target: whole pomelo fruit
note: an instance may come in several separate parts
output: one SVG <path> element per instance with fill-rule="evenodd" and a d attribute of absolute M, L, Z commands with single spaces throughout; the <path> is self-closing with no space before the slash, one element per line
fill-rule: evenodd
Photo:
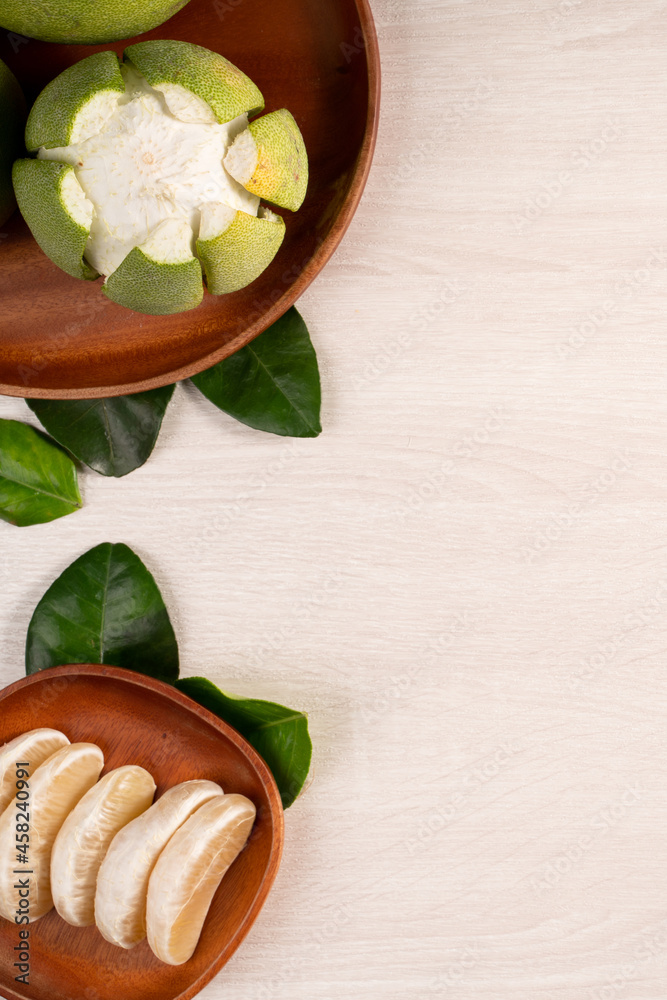
<path fill-rule="evenodd" d="M 162 24 L 184 7 L 189 0 L 75 0 L 3 0 L 0 9 L 0 26 L 19 34 L 43 41 L 73 44 L 98 44 L 132 37 L 148 31 Z"/>
<path fill-rule="evenodd" d="M 18 159 L 13 166 L 14 187 L 20 210 L 42 250 L 66 273 L 85 280 L 104 276 L 103 292 L 116 303 L 145 314 L 165 315 L 198 307 L 205 289 L 216 296 L 233 293 L 255 281 L 276 257 L 286 234 L 286 221 L 261 201 L 296 212 L 305 198 L 309 165 L 303 138 L 293 117 L 285 108 L 257 118 L 264 109 L 264 98 L 250 78 L 216 52 L 182 41 L 157 40 L 137 43 L 127 48 L 121 62 L 113 51 L 99 51 L 68 68 L 42 91 L 33 105 L 26 125 L 25 142 L 31 157 Z"/>
<path fill-rule="evenodd" d="M 12 182 L 12 165 L 15 159 L 25 152 L 23 141 L 23 130 L 26 114 L 25 100 L 17 80 L 5 64 L 0 59 L 0 225 L 4 224 L 16 208 L 16 204 Z"/>

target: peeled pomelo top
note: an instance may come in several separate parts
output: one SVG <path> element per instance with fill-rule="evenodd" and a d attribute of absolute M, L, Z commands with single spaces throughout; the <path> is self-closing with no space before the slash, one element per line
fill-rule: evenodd
<path fill-rule="evenodd" d="M 308 172 L 305 144 L 294 118 L 285 109 L 250 121 L 264 109 L 264 97 L 249 77 L 217 53 L 191 43 L 163 40 L 134 44 L 125 51 L 122 63 L 112 51 L 99 52 L 68 68 L 42 91 L 32 108 L 26 128 L 26 147 L 35 158 L 17 160 L 12 171 L 19 208 L 41 248 L 61 269 L 76 278 L 92 280 L 104 276 L 103 294 L 118 304 L 146 314 L 164 315 L 196 308 L 204 295 L 203 276 L 212 295 L 228 294 L 249 285 L 267 268 L 279 250 L 287 230 L 283 219 L 261 203 L 261 199 L 296 212 L 305 198 Z"/>
<path fill-rule="evenodd" d="M 20 87 L 15 77 L 5 64 L 0 59 L 0 225 L 4 224 L 16 207 L 16 203 L 12 186 L 11 172 L 13 161 L 24 152 L 23 134 L 26 112 L 25 101 Z"/>
<path fill-rule="evenodd" d="M 148 31 L 162 24 L 184 7 L 189 0 L 75 0 L 2 0 L 0 7 L 0 26 L 19 34 L 44 41 L 72 44 L 96 44 L 130 38 Z"/>

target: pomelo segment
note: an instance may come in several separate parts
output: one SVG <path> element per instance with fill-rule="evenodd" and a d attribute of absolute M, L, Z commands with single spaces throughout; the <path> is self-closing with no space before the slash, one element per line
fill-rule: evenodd
<path fill-rule="evenodd" d="M 235 211 L 223 205 L 203 205 L 202 210 L 202 219 L 197 247 L 197 253 L 204 267 L 208 289 L 213 295 L 227 294 L 244 288 L 256 279 L 271 263 L 283 242 L 286 230 L 284 220 L 265 208 L 260 208 L 258 218 L 241 211 Z"/>
<path fill-rule="evenodd" d="M 307 155 L 303 137 L 295 120 L 289 111 L 283 109 L 267 115 L 251 123 L 248 128 L 236 138 L 224 160 L 225 167 L 232 177 L 250 192 L 271 203 L 296 212 L 305 200 L 309 176 Z"/>
<path fill-rule="evenodd" d="M 264 109 L 264 98 L 254 83 L 239 69 L 219 54 L 192 43 L 168 40 L 159 40 L 138 43 L 127 48 L 123 56 L 137 69 L 153 88 L 164 93 L 168 104 L 173 100 L 175 109 L 188 92 L 196 96 L 212 110 L 215 121 L 222 124 L 229 122 L 245 113 L 252 115 Z"/>
<path fill-rule="evenodd" d="M 203 299 L 203 286 L 201 266 L 198 260 L 193 257 L 190 247 L 193 232 L 186 222 L 176 219 L 168 219 L 159 226 L 144 244 L 133 249 L 108 279 L 103 288 L 104 293 L 114 302 L 141 313 L 152 315 L 168 315 L 196 308 Z"/>
<path fill-rule="evenodd" d="M 4 224 L 16 208 L 16 202 L 12 185 L 11 173 L 13 161 L 24 153 L 23 132 L 26 110 L 24 97 L 16 77 L 0 59 L 0 226 Z"/>
<path fill-rule="evenodd" d="M 187 0 L 75 0 L 2 0 L 0 11 L 0 25 L 10 31 L 44 41 L 72 44 L 96 44 L 130 38 L 150 30 L 170 18 L 186 5 Z"/>
<path fill-rule="evenodd" d="M 21 159 L 14 164 L 13 173 L 14 189 L 20 210 L 38 244 L 47 256 L 63 270 L 74 277 L 92 280 L 99 275 L 83 261 L 93 214 L 93 205 L 86 199 L 72 166 L 46 160 Z"/>
<path fill-rule="evenodd" d="M 53 909 L 50 878 L 51 854 L 56 837 L 67 817 L 85 794 L 97 781 L 104 764 L 103 752 L 95 744 L 77 743 L 58 750 L 36 769 L 30 780 L 29 861 L 24 867 L 29 871 L 29 910 L 30 924 Z M 17 810 L 14 803 L 10 803 L 0 818 L 0 915 L 12 921 L 21 909 L 21 891 L 14 869 L 18 867 L 16 861 L 17 816 L 21 815 Z"/>
<path fill-rule="evenodd" d="M 90 56 L 68 68 L 46 86 L 37 98 L 31 110 L 26 127 L 26 148 L 33 153 L 41 147 L 51 148 L 62 147 L 82 141 L 98 132 L 117 106 L 118 98 L 126 91 L 117 56 L 113 52 L 105 51 Z"/>
<path fill-rule="evenodd" d="M 133 948 L 146 938 L 146 901 L 150 876 L 161 853 L 175 832 L 205 803 L 224 794 L 219 785 L 207 780 L 192 780 L 173 787 L 164 793 L 154 805 L 120 831 L 114 839 L 99 870 L 95 900 L 95 922 L 102 936 L 111 943 L 126 949 Z"/>
<path fill-rule="evenodd" d="M 150 773 L 141 767 L 130 765 L 118 768 L 108 773 L 86 793 L 66 819 L 55 840 L 51 860 L 51 888 L 55 907 L 61 917 L 73 926 L 89 926 L 95 923 L 95 897 L 97 876 L 107 851 L 116 834 L 150 807 L 157 787 Z"/>
<path fill-rule="evenodd" d="M 18 736 L 0 748 L 0 815 L 13 800 L 17 790 L 16 783 L 17 779 L 16 768 L 17 762 L 27 765 L 21 770 L 26 770 L 31 774 L 50 756 L 70 742 L 64 734 L 56 730 L 45 728 L 40 728 Z"/>
<path fill-rule="evenodd" d="M 155 955 L 166 964 L 181 965 L 188 961 L 196 949 L 207 914 L 220 882 L 247 842 L 255 820 L 256 809 L 253 803 L 242 795 L 231 794 L 215 798 L 200 808 L 173 836 L 160 856 L 149 881 L 146 917 L 148 942 Z"/>

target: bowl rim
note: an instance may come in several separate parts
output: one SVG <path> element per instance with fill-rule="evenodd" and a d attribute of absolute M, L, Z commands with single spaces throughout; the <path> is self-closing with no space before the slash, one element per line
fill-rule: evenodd
<path fill-rule="evenodd" d="M 88 387 L 81 389 L 44 389 L 0 383 L 0 394 L 13 397 L 59 400 L 110 398 L 136 394 L 182 381 L 212 367 L 244 347 L 279 319 L 304 293 L 333 255 L 340 244 L 358 207 L 369 177 L 378 136 L 381 87 L 381 65 L 378 38 L 369 0 L 354 0 L 364 37 L 368 78 L 368 108 L 364 136 L 350 187 L 332 228 L 303 269 L 292 286 L 271 307 L 267 312 L 217 350 L 196 361 L 156 377 L 114 386 Z"/>
<path fill-rule="evenodd" d="M 222 951 L 199 977 L 171 1000 L 191 1000 L 216 976 L 237 950 L 252 928 L 273 886 L 282 858 L 285 828 L 282 800 L 273 775 L 264 760 L 244 737 L 225 721 L 166 682 L 122 668 L 97 664 L 69 664 L 46 669 L 22 678 L 0 690 L 0 704 L 8 697 L 47 680 L 74 676 L 107 677 L 163 696 L 219 731 L 244 754 L 258 774 L 269 801 L 272 833 L 270 857 L 257 892 L 245 917 Z M 7 1000 L 31 1000 L 26 995 L 6 986 Z"/>

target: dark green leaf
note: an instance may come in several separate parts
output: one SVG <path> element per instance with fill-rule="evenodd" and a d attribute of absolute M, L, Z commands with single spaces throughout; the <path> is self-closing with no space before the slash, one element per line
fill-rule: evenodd
<path fill-rule="evenodd" d="M 107 399 L 89 400 L 27 400 L 28 404 L 48 432 L 76 458 L 102 475 L 120 478 L 135 470 L 147 461 L 155 446 L 165 412 L 174 392 L 174 385 L 134 395 Z"/>
<path fill-rule="evenodd" d="M 26 647 L 26 673 L 31 674 L 50 667 L 72 663 L 109 664 L 135 671 L 173 683 L 179 675 L 178 646 L 166 607 L 153 577 L 137 555 L 125 545 L 105 543 L 90 550 L 74 562 L 52 585 L 37 606 L 29 626 Z"/>
<path fill-rule="evenodd" d="M 295 308 L 291 308 L 284 316 L 247 346 L 207 371 L 193 377 L 192 381 L 207 398 L 223 411 L 251 427 L 283 436 L 315 437 L 320 434 L 321 387 L 317 358 L 305 323 Z"/>
<path fill-rule="evenodd" d="M 0 423 L 0 519 L 21 527 L 48 522 L 72 513 L 82 506 L 75 465 L 66 453 L 29 425 L 17 421 L 2 419 Z"/>
<path fill-rule="evenodd" d="M 312 745 L 308 730 L 308 720 L 306 714 L 270 702 L 241 698 L 224 693 L 211 682 L 203 678 L 187 678 L 177 682 L 176 687 L 238 730 L 265 760 L 273 774 L 282 797 L 284 809 L 292 805 L 303 787 L 309 772 L 312 756 Z"/>

